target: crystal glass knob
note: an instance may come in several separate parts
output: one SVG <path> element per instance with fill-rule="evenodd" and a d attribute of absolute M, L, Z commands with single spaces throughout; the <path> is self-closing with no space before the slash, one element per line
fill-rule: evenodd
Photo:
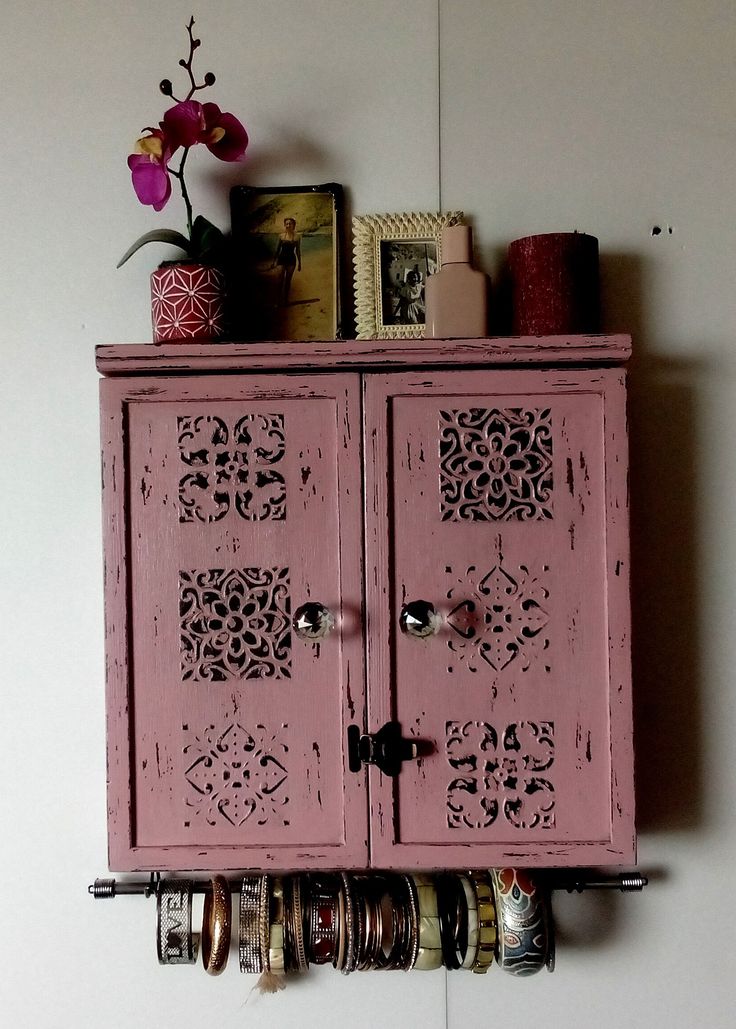
<path fill-rule="evenodd" d="M 399 622 L 401 631 L 407 635 L 417 638 L 427 638 L 437 633 L 441 625 L 442 619 L 430 602 L 422 600 L 415 600 L 404 604 L 401 610 Z"/>
<path fill-rule="evenodd" d="M 293 628 L 296 634 L 300 639 L 312 641 L 321 639 L 327 636 L 334 627 L 335 623 L 335 617 L 328 608 L 319 602 L 306 602 L 296 609 L 292 622 Z"/>

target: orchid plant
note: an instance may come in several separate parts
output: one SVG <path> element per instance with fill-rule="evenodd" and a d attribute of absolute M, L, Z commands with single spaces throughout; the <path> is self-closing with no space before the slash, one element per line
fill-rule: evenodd
<path fill-rule="evenodd" d="M 207 72 L 202 82 L 197 84 L 192 68 L 195 51 L 200 47 L 202 41 L 194 36 L 194 17 L 186 27 L 189 37 L 189 54 L 187 59 L 181 59 L 178 64 L 187 71 L 190 83 L 188 94 L 181 101 L 174 95 L 171 80 L 163 79 L 160 84 L 161 93 L 175 101 L 175 105 L 166 111 L 158 128 L 147 127 L 143 136 L 137 140 L 135 152 L 127 158 L 134 190 L 139 201 L 159 212 L 168 203 L 172 190 L 171 177 L 177 180 L 186 209 L 187 235 L 168 229 L 152 230 L 140 237 L 126 252 L 118 264 L 119 268 L 141 247 L 150 242 L 163 242 L 177 246 L 191 259 L 202 263 L 215 264 L 222 255 L 224 241 L 223 232 L 202 216 L 193 217 L 193 211 L 185 180 L 185 167 L 191 147 L 203 144 L 218 159 L 231 163 L 243 159 L 248 143 L 248 136 L 243 124 L 233 115 L 223 111 L 214 103 L 201 103 L 193 98 L 194 94 L 213 85 L 216 80 L 213 72 Z M 178 156 L 180 161 L 175 169 L 171 162 Z"/>

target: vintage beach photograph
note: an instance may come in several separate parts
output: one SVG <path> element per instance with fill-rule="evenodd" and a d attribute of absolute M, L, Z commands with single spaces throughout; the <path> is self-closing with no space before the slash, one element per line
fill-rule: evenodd
<path fill-rule="evenodd" d="M 237 287 L 243 301 L 238 304 L 237 321 L 243 336 L 250 339 L 327 340 L 338 338 L 339 325 L 338 254 L 338 222 L 342 191 L 335 183 L 323 186 L 280 189 L 235 187 L 232 192 L 233 235 L 236 249 Z"/>

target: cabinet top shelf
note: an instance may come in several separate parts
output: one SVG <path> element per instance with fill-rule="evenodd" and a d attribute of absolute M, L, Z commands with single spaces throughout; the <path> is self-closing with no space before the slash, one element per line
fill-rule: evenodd
<path fill-rule="evenodd" d="M 376 368 L 472 366 L 610 362 L 623 362 L 631 356 L 631 337 L 626 334 L 608 335 L 566 335 L 437 340 L 406 339 L 392 340 L 290 341 L 206 343 L 186 342 L 158 344 L 121 344 L 103 345 L 96 348 L 96 368 L 104 375 L 155 374 L 182 374 L 220 371 L 327 370 L 338 368 Z"/>

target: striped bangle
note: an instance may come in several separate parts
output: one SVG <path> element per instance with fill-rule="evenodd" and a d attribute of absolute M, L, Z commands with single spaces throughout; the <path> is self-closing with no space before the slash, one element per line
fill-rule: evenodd
<path fill-rule="evenodd" d="M 471 872 L 469 876 L 476 895 L 478 920 L 478 947 L 474 962 L 471 967 L 471 971 L 478 974 L 485 974 L 493 961 L 497 942 L 496 908 L 494 902 L 493 889 L 489 874 L 482 872 Z"/>

